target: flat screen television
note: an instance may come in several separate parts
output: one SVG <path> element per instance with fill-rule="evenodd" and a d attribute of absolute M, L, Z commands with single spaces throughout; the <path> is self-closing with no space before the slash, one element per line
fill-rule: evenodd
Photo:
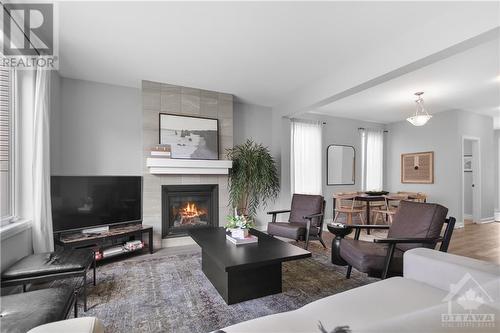
<path fill-rule="evenodd" d="M 138 176 L 51 176 L 51 197 L 53 228 L 54 233 L 81 230 L 81 229 L 142 221 L 142 177 Z"/>

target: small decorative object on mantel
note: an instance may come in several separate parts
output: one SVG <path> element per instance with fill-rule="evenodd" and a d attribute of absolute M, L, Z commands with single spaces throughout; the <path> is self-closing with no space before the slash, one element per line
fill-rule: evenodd
<path fill-rule="evenodd" d="M 159 144 L 161 145 L 156 145 L 151 148 L 151 155 L 152 157 L 171 158 L 171 145 L 167 144 L 163 144 L 165 145 Z"/>
<path fill-rule="evenodd" d="M 401 182 L 403 183 L 434 184 L 434 152 L 420 152 L 418 153 L 401 154 Z"/>

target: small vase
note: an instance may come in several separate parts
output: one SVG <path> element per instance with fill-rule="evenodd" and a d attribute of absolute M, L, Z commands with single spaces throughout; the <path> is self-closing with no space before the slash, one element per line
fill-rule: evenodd
<path fill-rule="evenodd" d="M 244 229 L 239 228 L 235 229 L 231 229 L 231 236 L 234 238 L 240 238 L 240 239 L 248 237 L 249 231 L 248 229 Z"/>

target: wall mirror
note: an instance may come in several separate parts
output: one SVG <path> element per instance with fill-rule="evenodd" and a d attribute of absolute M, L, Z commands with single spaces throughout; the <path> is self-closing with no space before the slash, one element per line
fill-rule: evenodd
<path fill-rule="evenodd" d="M 327 185 L 355 185 L 355 149 L 351 146 L 333 144 L 328 146 L 327 151 Z"/>

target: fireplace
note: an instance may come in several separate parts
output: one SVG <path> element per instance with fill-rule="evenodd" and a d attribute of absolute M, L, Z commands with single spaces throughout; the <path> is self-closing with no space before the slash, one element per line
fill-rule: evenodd
<path fill-rule="evenodd" d="M 194 228 L 200 228 L 212 226 L 218 226 L 218 185 L 162 185 L 162 238 L 182 236 L 186 236 L 188 230 Z"/>

